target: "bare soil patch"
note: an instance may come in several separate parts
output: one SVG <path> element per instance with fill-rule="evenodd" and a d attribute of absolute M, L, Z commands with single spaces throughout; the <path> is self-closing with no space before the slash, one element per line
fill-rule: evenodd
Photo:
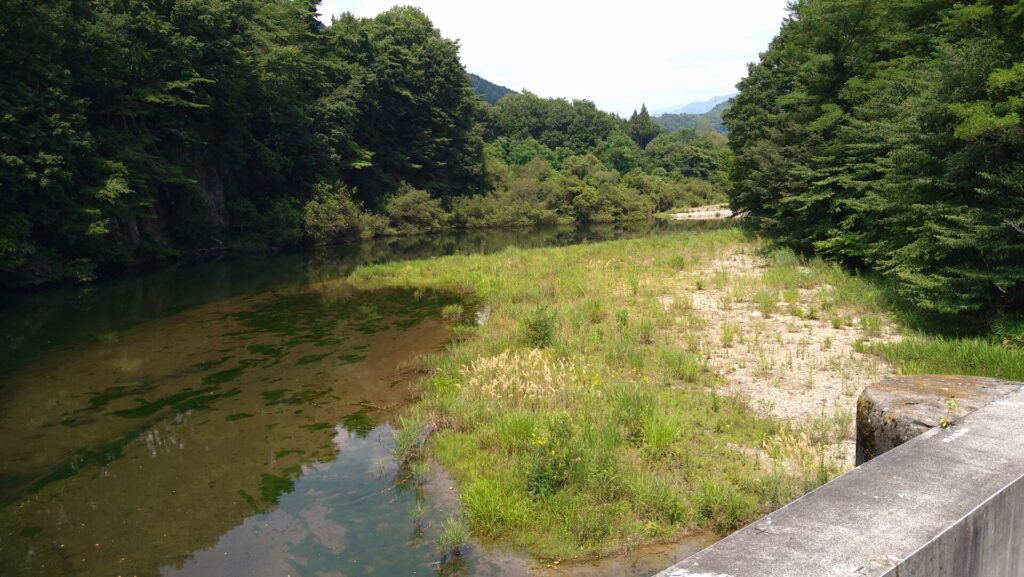
<path fill-rule="evenodd" d="M 724 378 L 721 392 L 745 398 L 752 409 L 763 415 L 772 415 L 799 425 L 808 425 L 819 418 L 849 424 L 841 451 L 847 464 L 852 466 L 854 449 L 852 424 L 858 396 L 866 386 L 891 373 L 894 369 L 879 357 L 859 352 L 857 342 L 891 341 L 900 338 L 897 328 L 891 321 L 873 316 L 864 321 L 854 310 L 822 319 L 810 313 L 820 292 L 835 290 L 831 286 L 823 285 L 797 291 L 787 302 L 778 291 L 762 290 L 752 297 L 750 286 L 755 286 L 770 265 L 760 255 L 732 251 L 683 276 L 681 290 L 691 302 L 691 312 L 697 320 L 686 333 L 699 335 L 698 343 L 683 333 L 679 345 L 692 349 L 696 345 L 708 366 Z M 778 294 L 776 303 L 765 302 L 765 295 Z"/>
<path fill-rule="evenodd" d="M 693 208 L 685 212 L 673 214 L 672 220 L 695 220 L 699 221 L 710 220 L 723 220 L 729 218 L 733 218 L 734 216 L 731 210 L 728 205 L 712 205 Z"/>

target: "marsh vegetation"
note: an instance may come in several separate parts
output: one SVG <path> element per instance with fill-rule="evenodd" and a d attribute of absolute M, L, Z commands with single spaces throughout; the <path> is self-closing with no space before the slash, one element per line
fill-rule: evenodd
<path fill-rule="evenodd" d="M 421 383 L 423 399 L 402 419 L 398 447 L 401 459 L 438 459 L 458 481 L 466 521 L 475 536 L 515 543 L 543 559 L 577 559 L 603 555 L 710 527 L 723 534 L 833 478 L 851 466 L 854 399 L 864 385 L 886 372 L 929 372 L 939 367 L 927 358 L 944 359 L 943 369 L 1013 377 L 1024 363 L 1022 351 L 982 339 L 949 340 L 908 330 L 884 285 L 846 273 L 836 265 L 777 248 L 732 226 L 711 232 L 568 247 L 462 256 L 359 268 L 350 278 L 365 287 L 409 286 L 462 287 L 490 311 L 484 324 L 467 323 L 444 353 L 425 359 L 431 373 Z M 996 363 L 961 365 L 981 350 L 999 359 Z M 971 353 L 953 357 L 943 353 L 951 342 Z"/>

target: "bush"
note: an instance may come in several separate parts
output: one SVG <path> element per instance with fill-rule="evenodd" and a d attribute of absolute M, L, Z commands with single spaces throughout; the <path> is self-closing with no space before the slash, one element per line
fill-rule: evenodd
<path fill-rule="evenodd" d="M 332 184 L 320 183 L 314 189 L 314 198 L 305 205 L 303 212 L 303 221 L 306 234 L 318 244 L 329 244 L 339 242 L 348 242 L 362 238 L 369 238 L 383 231 L 381 217 L 364 212 L 355 201 L 351 190 L 343 184 Z"/>
<path fill-rule="evenodd" d="M 558 223 L 559 218 L 556 211 L 548 206 L 543 196 L 542 182 L 537 178 L 524 175 L 511 181 L 504 187 L 489 194 L 455 199 L 452 205 L 454 223 L 467 228 L 507 227 L 523 227 Z"/>
<path fill-rule="evenodd" d="M 397 235 L 407 235 L 427 233 L 443 229 L 448 226 L 450 217 L 445 211 L 439 199 L 432 198 L 426 191 L 413 188 L 404 182 L 400 187 L 397 194 L 389 198 L 385 206 L 385 212 L 389 221 L 389 233 Z"/>
<path fill-rule="evenodd" d="M 567 415 L 553 415 L 545 431 L 532 444 L 527 465 L 527 493 L 534 499 L 549 497 L 559 492 L 573 480 L 580 480 L 582 476 L 577 473 L 586 468 L 586 456 L 582 442 L 578 437 L 576 428 Z"/>

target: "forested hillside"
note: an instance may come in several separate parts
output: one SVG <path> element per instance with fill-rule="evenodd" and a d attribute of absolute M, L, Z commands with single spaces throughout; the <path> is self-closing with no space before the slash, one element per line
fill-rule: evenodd
<path fill-rule="evenodd" d="M 507 87 L 495 84 L 475 74 L 469 74 L 470 83 L 475 92 L 483 98 L 488 103 L 493 105 L 504 96 L 515 92 Z"/>
<path fill-rule="evenodd" d="M 900 295 L 923 310 L 983 318 L 1024 307 L 1024 90 L 1024 1 L 986 0 L 955 2 L 948 0 L 803 0 L 794 4 L 781 32 L 740 85 L 741 93 L 725 116 L 735 157 L 731 201 L 734 208 L 748 213 L 752 224 L 803 251 L 813 251 L 855 267 L 868 267 L 892 279 Z"/>
<path fill-rule="evenodd" d="M 421 233 L 454 226 L 505 226 L 555 222 L 590 222 L 635 218 L 721 196 L 727 152 L 721 142 L 692 133 L 660 137 L 643 149 L 655 134 L 632 135 L 626 121 L 600 111 L 591 102 L 542 99 L 529 94 L 505 96 L 494 109 L 474 94 L 454 41 L 446 40 L 418 8 L 395 8 L 369 20 L 344 15 L 326 27 L 318 21 L 316 0 L 129 0 L 110 2 L 0 0 L 0 75 L 0 286 L 22 286 L 64 279 L 88 280 L 106 269 L 207 250 L 261 250 L 349 240 L 376 235 Z"/>
<path fill-rule="evenodd" d="M 672 131 L 680 129 L 696 129 L 700 128 L 712 130 L 724 134 L 728 132 L 723 119 L 723 113 L 730 107 L 730 102 L 726 101 L 718 104 L 711 110 L 702 114 L 682 113 L 667 113 L 654 117 L 653 121 L 666 131 Z"/>

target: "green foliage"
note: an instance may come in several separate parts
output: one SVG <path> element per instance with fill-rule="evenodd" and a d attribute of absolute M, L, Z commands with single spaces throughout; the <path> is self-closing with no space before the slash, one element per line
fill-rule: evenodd
<path fill-rule="evenodd" d="M 913 306 L 936 314 L 983 317 L 1024 306 L 1024 237 L 1014 226 L 1024 214 L 1024 103 L 1023 99 L 1024 22 L 1019 2 L 907 2 L 812 0 L 791 5 L 792 16 L 740 86 L 742 91 L 726 114 L 734 158 L 730 199 L 734 210 L 747 211 L 751 225 L 806 253 L 812 251 L 855 267 L 869 266 L 891 280 L 901 298 Z"/>
<path fill-rule="evenodd" d="M 583 100 L 545 99 L 525 91 L 520 94 L 510 94 L 501 99 L 495 106 L 492 131 L 496 134 L 506 136 L 514 140 L 534 139 L 551 150 L 566 149 L 572 154 L 579 154 L 591 149 L 617 129 L 621 129 L 621 120 L 615 116 L 598 110 L 592 101 Z"/>
<path fill-rule="evenodd" d="M 524 344 L 530 347 L 537 348 L 544 348 L 550 346 L 554 339 L 555 333 L 556 313 L 546 306 L 541 305 L 537 307 L 527 316 L 522 321 L 522 339 Z"/>
<path fill-rule="evenodd" d="M 869 351 L 882 356 L 898 367 L 901 374 L 965 374 L 1019 381 L 1024 380 L 1024 349 L 981 338 L 951 338 L 936 336 L 915 335 L 897 342 L 869 345 Z"/>
<path fill-rule="evenodd" d="M 645 104 L 639 112 L 634 111 L 628 122 L 628 133 L 639 148 L 645 149 L 652 140 L 662 132 L 661 127 L 652 121 Z"/>
<path fill-rule="evenodd" d="M 727 531 L 804 493 L 819 476 L 817 453 L 790 426 L 752 414 L 742 399 L 715 393 L 716 375 L 703 366 L 698 346 L 679 348 L 677 318 L 689 318 L 689 312 L 673 304 L 669 312 L 660 297 L 671 292 L 682 305 L 685 295 L 678 294 L 681 254 L 693 266 L 725 252 L 754 253 L 760 248 L 734 226 L 711 232 L 660 236 L 640 240 L 448 257 L 359 268 L 349 280 L 367 288 L 397 285 L 463 286 L 478 295 L 493 313 L 472 338 L 457 342 L 433 358 L 416 420 L 399 420 L 401 456 L 435 457 L 457 481 L 466 521 L 476 535 L 500 539 L 544 559 L 582 560 L 709 527 Z M 868 288 L 862 280 L 846 278 L 836 267 L 798 260 L 790 253 L 777 259 L 794 273 L 777 281 L 798 284 L 796 272 L 835 287 L 829 298 Z M 581 179 L 601 166 L 581 157 L 560 177 Z M 770 467 L 753 455 L 780 444 Z M 528 325 L 541 326 L 531 344 Z"/>
<path fill-rule="evenodd" d="M 734 531 L 740 527 L 753 512 L 755 507 L 751 500 L 727 483 L 710 480 L 706 480 L 701 483 L 697 498 L 697 510 L 700 517 L 714 522 L 716 530 L 724 534 Z"/>
<path fill-rule="evenodd" d="M 1007 347 L 1012 347 L 1020 349 L 1024 349 L 1024 316 L 1004 316 L 999 319 L 992 325 L 991 334 L 992 340 Z"/>
<path fill-rule="evenodd" d="M 707 179 L 723 168 L 723 149 L 715 145 L 709 132 L 699 134 L 695 131 L 683 129 L 669 134 L 658 135 L 646 147 L 647 156 L 652 167 L 662 169 L 668 173 L 680 176 Z"/>
<path fill-rule="evenodd" d="M 466 516 L 476 531 L 492 538 L 501 536 L 503 531 L 510 527 L 514 527 L 526 521 L 525 511 L 514 489 L 507 486 L 503 487 L 497 482 L 487 479 L 479 479 L 466 486 L 462 492 L 462 504 Z"/>
<path fill-rule="evenodd" d="M 421 234 L 440 230 L 446 227 L 449 216 L 444 210 L 439 199 L 431 197 L 426 191 L 413 188 L 404 183 L 400 187 L 398 193 L 387 200 L 385 210 L 389 223 L 389 233 L 402 235 Z"/>
<path fill-rule="evenodd" d="M 304 238 L 303 227 L 303 211 L 298 207 L 296 199 L 284 198 L 270 202 L 269 208 L 261 210 L 251 201 L 245 198 L 236 198 L 228 206 L 234 239 L 233 243 L 236 249 L 248 251 L 261 251 L 270 248 L 279 248 L 290 247 L 302 242 Z"/>
<path fill-rule="evenodd" d="M 306 234 L 318 244 L 327 244 L 352 241 L 373 236 L 383 228 L 383 222 L 378 218 L 363 211 L 355 201 L 350 190 L 343 184 L 330 185 L 318 184 L 314 189 L 314 197 L 303 208 L 303 221 Z"/>
<path fill-rule="evenodd" d="M 441 523 L 441 530 L 438 540 L 438 547 L 442 562 L 451 560 L 461 556 L 464 547 L 469 538 L 469 532 L 462 521 L 456 518 L 450 517 Z"/>
<path fill-rule="evenodd" d="M 483 187 L 481 106 L 459 61 L 457 43 L 443 38 L 420 10 L 398 7 L 369 20 L 345 15 L 326 28 L 316 21 L 316 3 L 255 0 L 80 2 L 5 2 L 0 40 L 0 182 L 0 283 L 17 285 L 82 275 L 80 271 L 126 264 L 188 250 L 229 244 L 243 248 L 282 247 L 304 242 L 303 222 L 316 242 L 343 240 L 374 231 L 373 223 L 357 223 L 359 203 L 376 210 L 404 181 L 441 199 L 477 191 Z M 343 182 L 359 195 L 353 206 L 345 193 L 325 194 L 317 184 Z"/>
<path fill-rule="evenodd" d="M 527 92 L 504 94 L 492 107 L 473 94 L 472 82 L 494 98 L 504 91 L 464 72 L 455 41 L 445 39 L 419 9 L 399 6 L 368 19 L 344 14 L 325 27 L 316 20 L 316 3 L 251 0 L 82 2 L 54 0 L 8 3 L 0 41 L 0 189 L 0 286 L 15 286 L 69 279 L 88 280 L 102 271 L 149 260 L 214 249 L 261 250 L 351 241 L 382 234 L 420 234 L 451 227 L 530 226 L 634 219 L 720 197 L 727 184 L 723 141 L 680 136 L 661 141 L 645 107 L 629 123 L 585 100 L 544 99 Z M 1014 68 L 992 79 L 993 88 L 1004 91 L 1017 86 Z M 973 131 L 984 115 L 971 112 Z M 653 140 L 658 143 L 649 154 L 642 149 Z"/>

